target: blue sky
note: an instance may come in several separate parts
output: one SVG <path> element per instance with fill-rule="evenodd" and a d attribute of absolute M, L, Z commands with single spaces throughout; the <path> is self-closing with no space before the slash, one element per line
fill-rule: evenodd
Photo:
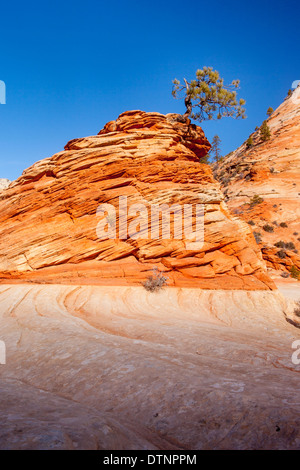
<path fill-rule="evenodd" d="M 171 97 L 172 79 L 193 78 L 196 70 L 206 65 L 213 66 L 228 83 L 237 78 L 241 80 L 240 97 L 246 99 L 247 120 L 239 121 L 228 118 L 219 121 L 202 123 L 202 127 L 210 141 L 216 133 L 220 136 L 223 155 L 239 146 L 262 121 L 269 106 L 276 108 L 284 98 L 293 81 L 300 79 L 299 54 L 299 25 L 300 7 L 298 1 L 209 1 L 185 2 L 174 0 L 128 1 L 38 1 L 1 3 L 0 56 L 0 80 L 5 81 L 7 89 L 6 105 L 0 105 L 0 178 L 15 179 L 32 163 L 62 150 L 68 140 L 98 133 L 105 123 L 127 110 L 136 109 L 165 113 L 184 112 L 184 103 Z"/>

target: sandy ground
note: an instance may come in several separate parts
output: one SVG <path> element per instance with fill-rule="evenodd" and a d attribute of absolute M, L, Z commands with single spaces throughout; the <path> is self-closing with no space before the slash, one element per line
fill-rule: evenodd
<path fill-rule="evenodd" d="M 292 362 L 293 342 L 300 339 L 300 330 L 288 322 L 286 315 L 292 315 L 293 303 L 277 292 L 207 291 L 196 289 L 167 289 L 155 294 L 148 293 L 141 287 L 119 287 L 32 285 L 1 285 L 0 290 L 0 338 L 6 344 L 6 364 L 0 364 L 0 449 L 295 449 L 300 447 L 300 421 L 299 378 L 300 366 Z"/>

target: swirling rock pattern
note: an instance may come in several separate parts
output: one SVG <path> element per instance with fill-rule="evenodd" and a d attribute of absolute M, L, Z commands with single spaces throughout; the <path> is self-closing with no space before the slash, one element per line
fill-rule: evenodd
<path fill-rule="evenodd" d="M 293 342 L 299 338 L 299 330 L 286 321 L 287 303 L 279 292 L 261 291 L 219 291 L 179 288 L 166 289 L 154 294 L 146 292 L 142 287 L 120 286 L 0 285 L 0 339 L 6 343 L 6 364 L 0 364 L 0 449 L 298 449 L 300 445 L 299 365 L 292 363 Z"/>
<path fill-rule="evenodd" d="M 178 115 L 130 111 L 120 115 L 117 120 L 107 123 L 98 135 L 72 140 L 65 147 L 65 151 L 38 162 L 23 172 L 22 176 L 0 194 L 0 280 L 7 282 L 30 282 L 122 285 L 127 284 L 139 284 L 148 277 L 154 266 L 167 273 L 169 285 L 197 287 L 209 289 L 235 289 L 258 290 L 273 289 L 274 285 L 267 275 L 261 253 L 247 224 L 231 214 L 223 200 L 219 185 L 214 179 L 209 166 L 200 163 L 200 159 L 209 151 L 210 145 L 200 127 L 178 121 Z M 184 239 L 158 239 L 98 239 L 96 230 L 99 219 L 96 215 L 97 206 L 104 203 L 117 207 L 120 195 L 126 196 L 128 205 L 142 203 L 150 210 L 152 204 L 204 204 L 204 245 L 197 250 L 190 251 Z M 117 215 L 116 225 L 119 229 L 119 219 Z"/>

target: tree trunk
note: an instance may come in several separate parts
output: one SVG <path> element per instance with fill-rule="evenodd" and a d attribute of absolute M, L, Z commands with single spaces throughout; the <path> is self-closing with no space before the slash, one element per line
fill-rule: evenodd
<path fill-rule="evenodd" d="M 185 99 L 186 113 L 185 111 L 184 116 L 187 120 L 191 114 L 192 110 L 192 106 L 191 99 L 189 96 L 186 96 Z"/>
<path fill-rule="evenodd" d="M 188 119 L 191 114 L 192 110 L 192 105 L 191 98 L 189 95 L 189 84 L 185 78 L 184 80 L 186 88 L 186 94 L 184 102 L 186 107 L 186 111 L 183 116 L 184 116 L 185 119 Z"/>

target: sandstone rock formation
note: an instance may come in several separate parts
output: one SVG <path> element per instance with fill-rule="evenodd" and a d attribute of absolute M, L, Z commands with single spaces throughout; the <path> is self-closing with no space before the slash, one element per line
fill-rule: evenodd
<path fill-rule="evenodd" d="M 29 168 L 0 195 L 0 279 L 13 282 L 30 282 L 92 284 L 139 284 L 146 279 L 154 266 L 167 273 L 169 285 L 194 286 L 211 289 L 271 289 L 275 286 L 266 274 L 264 263 L 249 226 L 229 212 L 223 200 L 223 195 L 208 166 L 199 162 L 199 158 L 206 154 L 210 146 L 200 127 L 178 122 L 177 115 L 132 111 L 121 114 L 117 120 L 108 123 L 98 135 L 72 140 L 65 146 L 65 150 L 35 164 Z M 98 205 L 106 203 L 118 208 L 120 194 L 127 197 L 128 208 L 133 204 L 143 203 L 147 209 L 156 204 L 204 204 L 204 246 L 191 250 L 186 239 L 170 235 L 168 239 L 118 238 L 121 227 L 119 213 L 116 220 L 111 221 L 106 217 L 107 225 L 117 229 L 117 238 L 99 239 L 96 232 L 100 218 L 96 216 Z M 128 214 L 128 222 L 135 222 L 135 216 Z"/>
<path fill-rule="evenodd" d="M 246 142 L 240 147 L 225 158 L 215 170 L 215 175 L 222 184 L 222 188 L 226 196 L 226 200 L 231 210 L 246 221 L 251 223 L 253 231 L 258 232 L 258 239 L 261 238 L 260 247 L 268 267 L 283 271 L 289 271 L 293 265 L 300 270 L 300 125 L 300 86 L 273 113 L 267 122 L 271 132 L 271 138 L 262 143 L 259 130 L 252 134 L 253 144 L 249 149 Z"/>
<path fill-rule="evenodd" d="M 165 289 L 155 294 L 148 293 L 142 287 L 37 285 L 0 285 L 0 339 L 6 343 L 6 364 L 0 364 L 0 449 L 254 449 L 300 449 L 299 365 L 293 363 L 292 356 L 300 357 L 292 345 L 299 337 L 299 330 L 284 320 L 285 302 L 278 292 L 262 291 L 210 291 L 180 288 Z"/>

